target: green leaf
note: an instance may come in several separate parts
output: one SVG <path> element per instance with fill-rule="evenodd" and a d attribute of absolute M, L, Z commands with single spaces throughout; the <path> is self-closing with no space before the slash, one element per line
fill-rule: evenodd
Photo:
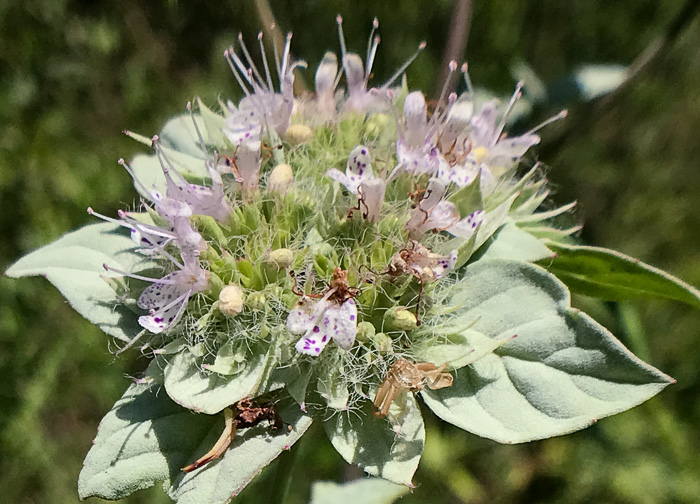
<path fill-rule="evenodd" d="M 408 393 L 405 413 L 399 434 L 392 430 L 389 422 L 385 419 L 376 419 L 364 413 L 362 417 L 354 413 L 339 413 L 324 423 L 327 435 L 338 452 L 348 463 L 359 465 L 371 476 L 379 476 L 391 482 L 411 487 L 413 475 L 418 465 L 425 441 L 425 432 L 421 414 L 413 394 Z"/>
<path fill-rule="evenodd" d="M 284 451 L 289 449 L 308 429 L 312 423 L 312 417 L 303 414 L 296 403 L 280 410 L 279 414 L 286 425 L 293 427 L 289 432 L 287 428 L 271 433 L 269 427 L 264 422 L 254 427 L 238 431 L 231 445 L 221 458 L 188 474 L 181 473 L 175 480 L 167 493 L 180 504 L 224 504 L 229 502 L 265 467 Z M 222 431 L 224 419 L 219 414 L 216 426 L 204 440 L 199 443 L 199 447 L 187 461 L 191 463 L 210 449 Z"/>
<path fill-rule="evenodd" d="M 522 230 L 512 222 L 507 222 L 493 234 L 485 244 L 482 249 L 484 253 L 479 257 L 482 259 L 507 259 L 518 260 L 526 262 L 534 262 L 556 256 L 543 242 L 530 234 Z"/>
<path fill-rule="evenodd" d="M 665 272 L 626 255 L 608 249 L 595 247 L 568 245 L 560 243 L 549 243 L 550 248 L 557 254 L 556 258 L 540 263 L 565 283 L 574 292 L 606 300 L 621 300 L 639 298 L 663 298 L 676 300 L 700 308 L 700 291 Z"/>
<path fill-rule="evenodd" d="M 199 450 L 202 441 L 216 425 L 223 424 L 217 417 L 195 415 L 171 401 L 167 395 L 159 391 L 160 387 L 132 384 L 101 422 L 93 445 L 86 458 L 78 482 L 79 498 L 98 497 L 110 500 L 121 499 L 138 490 L 150 487 L 159 481 L 167 482 L 179 477 L 181 470 Z"/>
<path fill-rule="evenodd" d="M 209 138 L 208 142 L 216 146 L 222 147 L 226 145 L 226 138 L 222 130 L 225 125 L 225 121 L 224 117 L 214 112 L 206 106 L 200 98 L 197 98 L 197 103 L 206 128 L 206 132 Z"/>
<path fill-rule="evenodd" d="M 570 307 L 570 296 L 565 286 L 543 268 L 523 262 L 494 260 L 477 262 L 468 267 L 463 281 L 455 285 L 450 304 L 458 307 L 447 321 L 454 326 L 459 321 L 467 327 L 499 341 L 517 334 L 517 337 L 468 367 L 457 371 L 452 387 L 435 391 L 424 390 L 422 394 L 427 405 L 442 419 L 478 435 L 506 443 L 523 442 L 565 434 L 584 428 L 601 418 L 629 409 L 654 396 L 674 380 L 634 356 L 608 331 L 585 314 Z"/>
<path fill-rule="evenodd" d="M 390 504 L 410 492 L 408 487 L 394 484 L 379 478 L 365 478 L 342 484 L 331 482 L 315 482 L 312 487 L 310 504 L 336 504 L 340 502 L 371 504 Z"/>
<path fill-rule="evenodd" d="M 15 278 L 40 275 L 46 277 L 61 293 L 75 310 L 106 333 L 124 341 L 128 341 L 135 337 L 142 329 L 137 323 L 138 316 L 122 302 L 119 296 L 102 276 L 114 276 L 104 271 L 103 264 L 127 271 L 142 270 L 152 265 L 145 257 L 135 252 L 135 245 L 124 228 L 106 222 L 87 226 L 63 236 L 53 243 L 37 250 L 20 259 L 4 273 L 8 276 Z"/>
<path fill-rule="evenodd" d="M 160 164 L 156 156 L 152 155 L 138 154 L 131 160 L 129 165 L 132 169 L 136 178 L 141 184 L 133 184 L 139 194 L 150 201 L 151 195 L 142 189 L 145 187 L 149 191 L 154 190 L 166 195 L 167 187 L 167 183 Z"/>
<path fill-rule="evenodd" d="M 483 209 L 483 204 L 481 190 L 481 171 L 479 171 L 476 178 L 468 185 L 460 189 L 450 196 L 448 200 L 456 205 L 462 219 L 466 218 L 473 212 Z"/>
<path fill-rule="evenodd" d="M 178 404 L 191 410 L 208 414 L 214 414 L 248 396 L 255 397 L 270 368 L 268 361 L 271 354 L 260 354 L 248 358 L 247 365 L 241 372 L 233 376 L 225 376 L 206 370 L 202 370 L 197 358 L 188 349 L 177 354 L 165 367 L 165 389 L 168 395 Z"/>

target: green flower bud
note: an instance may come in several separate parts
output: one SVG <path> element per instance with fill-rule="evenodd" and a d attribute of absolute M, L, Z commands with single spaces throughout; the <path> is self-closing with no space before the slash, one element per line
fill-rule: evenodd
<path fill-rule="evenodd" d="M 243 310 L 244 298 L 243 292 L 239 286 L 231 284 L 222 289 L 219 295 L 219 309 L 224 316 L 233 317 L 239 314 Z"/>
<path fill-rule="evenodd" d="M 366 342 L 374 338 L 376 330 L 374 326 L 369 322 L 366 321 L 358 323 L 357 330 L 356 339 L 361 342 Z"/>
<path fill-rule="evenodd" d="M 267 185 L 269 190 L 277 193 L 284 194 L 292 183 L 294 178 L 292 167 L 288 164 L 279 164 L 273 168 L 268 178 Z"/>
<path fill-rule="evenodd" d="M 269 253 L 264 260 L 266 264 L 273 266 L 278 270 L 286 269 L 293 264 L 294 260 L 294 254 L 292 250 L 285 248 L 274 250 Z"/>
<path fill-rule="evenodd" d="M 261 311 L 265 310 L 267 303 L 267 299 L 264 293 L 260 292 L 256 292 L 249 295 L 247 299 L 247 304 L 251 309 Z"/>
<path fill-rule="evenodd" d="M 372 341 L 376 349 L 381 353 L 387 353 L 392 351 L 393 347 L 393 342 L 391 338 L 385 333 L 381 332 L 382 333 L 377 333 L 370 338 Z"/>
<path fill-rule="evenodd" d="M 294 146 L 307 142 L 312 139 L 314 135 L 313 130 L 309 127 L 305 125 L 301 124 L 291 124 L 287 129 L 285 136 L 285 141 Z"/>
<path fill-rule="evenodd" d="M 418 326 L 418 322 L 415 314 L 404 307 L 395 307 L 390 309 L 385 313 L 384 320 L 387 327 L 395 330 L 410 331 L 416 329 Z"/>

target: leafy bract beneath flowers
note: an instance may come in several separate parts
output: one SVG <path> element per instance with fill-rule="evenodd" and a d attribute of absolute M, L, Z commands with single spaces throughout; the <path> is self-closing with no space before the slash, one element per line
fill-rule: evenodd
<path fill-rule="evenodd" d="M 379 89 L 367 89 L 379 39 L 371 37 L 366 63 L 346 49 L 340 19 L 342 58 L 327 52 L 316 74 L 316 95 L 293 97 L 294 68 L 304 65 L 291 59 L 291 35 L 286 40 L 275 85 L 266 60 L 259 70 L 241 38 L 241 53 L 228 49 L 225 55 L 246 97 L 238 103 L 226 102 L 218 113 L 201 104 L 168 122 L 158 137 L 126 133 L 153 148 L 156 153 L 122 163 L 144 200 L 137 211 L 110 217 L 89 211 L 109 223 L 87 226 L 23 258 L 6 272 L 11 276 L 45 275 L 81 314 L 109 334 L 155 357 L 151 365 L 104 419 L 80 477 L 80 495 L 116 499 L 161 480 L 177 502 L 227 503 L 265 466 L 300 437 L 315 418 L 322 422 L 334 448 L 349 462 L 392 482 L 411 487 L 426 437 L 416 392 L 440 418 L 477 434 L 509 444 L 564 434 L 647 400 L 673 380 L 630 354 L 609 332 L 586 315 L 571 308 L 568 289 L 607 299 L 652 295 L 699 305 L 697 290 L 664 273 L 611 251 L 563 244 L 580 228 L 560 229 L 556 223 L 574 204 L 541 211 L 549 190 L 538 164 L 519 175 L 525 153 L 540 140 L 534 131 L 514 138 L 504 133 L 521 87 L 504 107 L 490 100 L 476 112 L 471 94 L 443 96 L 431 111 L 422 92 L 391 87 L 405 66 Z M 190 473 L 180 471 L 209 451 L 222 429 L 224 410 L 246 426 L 235 433 L 229 448 Z M 403 360 L 443 373 L 442 390 L 423 389 L 425 376 L 407 377 L 387 372 Z M 261 420 L 246 419 L 258 403 L 270 404 L 267 421 L 279 417 L 291 427 L 272 435 Z M 386 392 L 387 419 L 367 415 L 378 389 Z M 335 92 L 341 68 L 349 93 Z"/>

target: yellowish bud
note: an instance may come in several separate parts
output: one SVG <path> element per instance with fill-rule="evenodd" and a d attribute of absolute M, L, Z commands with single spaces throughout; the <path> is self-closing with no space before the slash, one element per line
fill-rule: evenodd
<path fill-rule="evenodd" d="M 375 348 L 381 353 L 387 353 L 392 351 L 393 347 L 393 343 L 391 337 L 384 333 L 376 333 L 371 339 L 374 344 Z"/>
<path fill-rule="evenodd" d="M 228 317 L 233 317 L 239 314 L 243 310 L 244 298 L 243 292 L 239 286 L 231 284 L 222 289 L 219 295 L 219 309 L 221 313 Z"/>
<path fill-rule="evenodd" d="M 392 329 L 399 330 L 408 331 L 416 329 L 418 326 L 418 322 L 415 314 L 403 307 L 398 307 L 387 310 L 385 314 L 384 319 L 388 327 Z"/>
<path fill-rule="evenodd" d="M 365 321 L 358 323 L 357 330 L 356 339 L 361 342 L 366 342 L 375 336 L 376 331 L 374 326 L 369 322 Z"/>
<path fill-rule="evenodd" d="M 265 262 L 270 265 L 275 266 L 279 270 L 286 269 L 293 263 L 294 259 L 294 254 L 292 250 L 286 248 L 282 248 L 271 251 L 267 256 Z"/>
<path fill-rule="evenodd" d="M 309 127 L 305 125 L 301 124 L 291 124 L 287 129 L 285 136 L 285 140 L 290 144 L 295 146 L 303 143 L 307 142 L 312 139 L 314 135 L 313 130 Z"/>
<path fill-rule="evenodd" d="M 267 185 L 269 190 L 280 193 L 286 192 L 293 180 L 293 174 L 292 167 L 287 164 L 279 164 L 273 168 L 269 176 Z"/>
<path fill-rule="evenodd" d="M 472 152 L 474 156 L 477 163 L 481 163 L 483 160 L 489 153 L 488 149 L 485 147 L 482 146 L 475 148 Z"/>

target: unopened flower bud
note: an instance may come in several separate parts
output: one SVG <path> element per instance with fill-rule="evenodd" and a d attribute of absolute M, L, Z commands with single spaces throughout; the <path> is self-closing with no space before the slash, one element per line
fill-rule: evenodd
<path fill-rule="evenodd" d="M 231 284 L 222 289 L 219 295 L 219 309 L 221 313 L 228 317 L 233 317 L 239 314 L 243 309 L 244 297 L 243 292 L 239 286 Z"/>
<path fill-rule="evenodd" d="M 386 311 L 384 318 L 385 323 L 389 328 L 397 330 L 408 331 L 415 330 L 418 326 L 418 322 L 415 314 L 403 307 L 396 307 Z"/>
<path fill-rule="evenodd" d="M 312 139 L 314 134 L 312 129 L 306 125 L 300 124 L 293 124 L 288 127 L 285 136 L 285 140 L 290 144 L 295 146 L 306 142 Z"/>
<path fill-rule="evenodd" d="M 489 152 L 487 148 L 485 147 L 479 146 L 481 147 L 476 147 L 472 152 L 474 156 L 477 163 L 481 163 L 486 156 L 487 156 Z"/>
<path fill-rule="evenodd" d="M 293 263 L 294 259 L 294 254 L 292 250 L 286 248 L 282 248 L 271 251 L 267 256 L 265 260 L 266 264 L 273 266 L 278 270 L 287 269 Z"/>
<path fill-rule="evenodd" d="M 356 339 L 361 342 L 367 342 L 375 336 L 376 331 L 374 326 L 369 322 L 364 321 L 357 324 L 357 330 Z"/>
<path fill-rule="evenodd" d="M 260 311 L 264 311 L 267 303 L 267 299 L 264 293 L 260 292 L 256 292 L 247 297 L 247 304 L 251 309 Z"/>
<path fill-rule="evenodd" d="M 371 339 L 375 347 L 380 353 L 384 353 L 391 352 L 393 347 L 392 343 L 392 339 L 386 333 L 380 332 L 382 333 L 376 333 Z"/>
<path fill-rule="evenodd" d="M 268 178 L 267 186 L 270 191 L 277 192 L 282 194 L 286 192 L 293 180 L 293 174 L 292 167 L 287 164 L 279 164 L 273 168 Z"/>

